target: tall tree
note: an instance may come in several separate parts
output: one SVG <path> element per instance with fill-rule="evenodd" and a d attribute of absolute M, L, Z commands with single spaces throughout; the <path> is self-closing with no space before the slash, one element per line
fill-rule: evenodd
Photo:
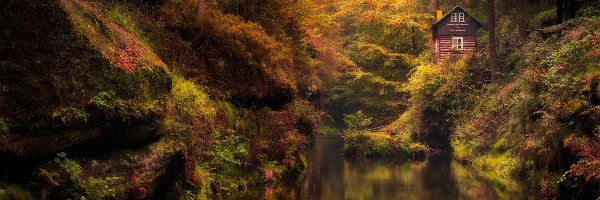
<path fill-rule="evenodd" d="M 529 13 L 527 8 L 528 4 L 528 0 L 514 0 L 517 12 L 517 14 L 518 36 L 520 41 L 525 41 L 527 38 L 527 33 L 526 33 L 528 25 L 528 21 L 527 17 Z"/>
<path fill-rule="evenodd" d="M 434 17 L 435 21 L 441 20 L 439 18 L 438 20 L 437 12 L 440 8 L 439 4 L 439 0 L 433 0 L 433 7 L 435 14 L 435 19 Z"/>
<path fill-rule="evenodd" d="M 492 70 L 494 74 L 493 77 L 495 77 L 495 73 L 497 72 L 497 50 L 496 33 L 495 4 L 495 0 L 488 0 L 487 17 L 488 25 L 488 29 L 489 33 L 488 38 L 489 62 L 489 66 L 490 70 Z"/>
<path fill-rule="evenodd" d="M 578 9 L 577 1 L 575 0 L 567 0 L 568 4 L 568 9 L 567 7 L 568 16 L 567 14 L 568 19 L 572 19 L 575 18 L 577 9 Z"/>
<path fill-rule="evenodd" d="M 556 0 L 556 23 L 559 24 L 563 22 L 564 0 Z"/>

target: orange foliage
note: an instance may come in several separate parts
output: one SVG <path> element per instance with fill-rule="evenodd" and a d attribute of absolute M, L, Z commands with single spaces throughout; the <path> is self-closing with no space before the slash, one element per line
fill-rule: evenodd
<path fill-rule="evenodd" d="M 571 149 L 572 153 L 576 155 L 579 159 L 576 164 L 572 165 L 569 171 L 570 175 L 576 178 L 580 177 L 584 177 L 586 182 L 600 181 L 600 134 L 596 134 L 592 137 L 586 137 L 578 138 L 573 135 L 565 140 L 565 146 Z"/>
<path fill-rule="evenodd" d="M 133 48 L 128 46 L 122 46 L 118 49 L 118 53 L 119 57 L 116 61 L 115 63 L 117 67 L 121 68 L 128 71 L 131 71 L 135 69 L 138 63 L 137 63 L 141 56 L 140 52 Z"/>

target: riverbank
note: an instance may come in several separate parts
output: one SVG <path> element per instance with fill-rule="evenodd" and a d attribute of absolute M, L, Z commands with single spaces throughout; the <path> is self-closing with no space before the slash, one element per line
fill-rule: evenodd
<path fill-rule="evenodd" d="M 285 185 L 276 185 L 263 188 L 250 189 L 232 196 L 232 199 L 371 199 L 375 200 L 394 199 L 435 199 L 443 196 L 447 199 L 478 199 L 487 200 L 512 198 L 524 199 L 529 195 L 523 182 L 513 179 L 497 180 L 488 175 L 453 160 L 450 154 L 437 154 L 418 161 L 407 159 L 392 159 L 358 158 L 351 156 L 344 156 L 343 149 L 343 138 L 339 136 L 317 136 L 314 144 L 309 150 L 307 156 L 308 167 L 306 171 L 297 182 Z"/>

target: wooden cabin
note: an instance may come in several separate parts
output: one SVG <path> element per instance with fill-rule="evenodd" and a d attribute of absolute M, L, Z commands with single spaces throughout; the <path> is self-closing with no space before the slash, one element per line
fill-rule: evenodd
<path fill-rule="evenodd" d="M 458 6 L 443 16 L 439 9 L 436 17 L 437 21 L 432 25 L 432 32 L 433 40 L 435 43 L 435 47 L 434 52 L 436 61 L 452 56 L 468 54 L 476 50 L 477 45 L 476 40 L 478 29 L 482 28 L 483 24 L 459 6 Z"/>

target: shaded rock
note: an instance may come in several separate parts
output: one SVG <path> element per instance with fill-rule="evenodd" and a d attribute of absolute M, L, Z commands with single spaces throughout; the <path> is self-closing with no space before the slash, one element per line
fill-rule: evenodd
<path fill-rule="evenodd" d="M 0 165 L 0 175 L 9 174 L 17 174 L 19 172 L 51 160 L 59 152 L 63 151 L 72 156 L 91 156 L 96 157 L 108 153 L 121 151 L 122 149 L 139 148 L 150 143 L 157 141 L 161 136 L 155 124 L 146 124 L 137 126 L 120 129 L 113 129 L 103 130 L 99 129 L 89 130 L 54 131 L 50 132 L 25 134 L 6 134 L 0 135 L 0 159 L 4 160 L 6 164 Z"/>
<path fill-rule="evenodd" d="M 119 177 L 127 180 L 128 190 L 120 192 L 117 196 L 126 196 L 131 199 L 139 199 L 152 197 L 160 199 L 165 196 L 175 181 L 181 178 L 185 164 L 183 158 L 182 153 L 173 149 L 169 149 L 165 141 L 160 141 L 136 150 L 128 150 L 120 152 L 114 152 L 107 155 L 102 158 L 95 159 L 91 158 L 77 158 L 75 159 L 81 166 L 84 172 L 82 177 Z"/>

